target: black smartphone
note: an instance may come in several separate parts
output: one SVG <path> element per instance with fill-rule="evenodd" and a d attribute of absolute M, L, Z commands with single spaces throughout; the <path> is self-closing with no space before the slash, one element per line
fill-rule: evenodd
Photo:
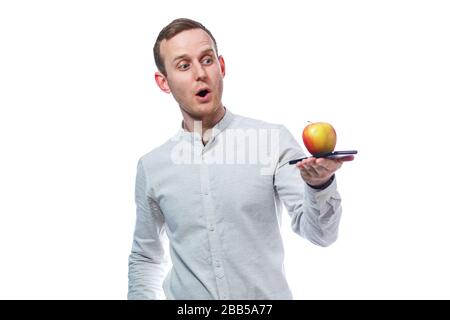
<path fill-rule="evenodd" d="M 313 156 L 313 157 L 318 158 L 331 158 L 331 159 L 335 158 L 344 157 L 342 156 L 357 154 L 357 150 L 347 150 L 343 151 L 335 151 L 323 153 L 320 153 Z M 309 158 L 311 157 L 304 157 L 302 158 L 289 161 L 289 164 L 292 165 L 305 159 Z"/>

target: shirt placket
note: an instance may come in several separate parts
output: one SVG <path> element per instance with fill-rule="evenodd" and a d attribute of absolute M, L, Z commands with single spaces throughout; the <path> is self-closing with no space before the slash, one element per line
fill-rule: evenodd
<path fill-rule="evenodd" d="M 211 260 L 218 290 L 219 299 L 229 299 L 229 292 L 223 267 L 223 258 L 220 239 L 217 230 L 216 219 L 213 201 L 212 201 L 210 185 L 210 178 L 209 166 L 207 160 L 207 151 L 211 148 L 211 144 L 207 144 L 202 150 L 201 159 L 201 167 L 200 171 L 201 175 L 201 193 L 204 211 L 206 219 L 207 230 L 210 247 Z"/>

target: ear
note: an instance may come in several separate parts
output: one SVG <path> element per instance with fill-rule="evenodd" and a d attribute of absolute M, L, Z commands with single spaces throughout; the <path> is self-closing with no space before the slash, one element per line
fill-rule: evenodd
<path fill-rule="evenodd" d="M 156 83 L 160 89 L 166 93 L 170 93 L 171 91 L 169 87 L 167 79 L 163 74 L 159 72 L 155 72 L 155 75 L 154 75 Z"/>
<path fill-rule="evenodd" d="M 222 77 L 225 77 L 225 62 L 222 55 L 220 56 L 219 57 L 219 61 Z"/>

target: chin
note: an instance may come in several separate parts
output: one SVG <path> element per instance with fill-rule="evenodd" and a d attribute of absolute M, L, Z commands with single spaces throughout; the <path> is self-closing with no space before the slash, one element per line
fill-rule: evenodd
<path fill-rule="evenodd" d="M 213 102 L 209 102 L 211 103 L 202 104 L 194 106 L 195 107 L 191 109 L 193 114 L 199 117 L 203 117 L 202 116 L 214 114 L 217 110 L 217 104 L 214 104 Z"/>

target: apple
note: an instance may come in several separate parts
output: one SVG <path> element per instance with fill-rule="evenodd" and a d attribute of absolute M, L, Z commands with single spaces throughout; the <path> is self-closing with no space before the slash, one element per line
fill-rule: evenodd
<path fill-rule="evenodd" d="M 335 146 L 337 138 L 335 130 L 331 124 L 324 122 L 314 122 L 316 123 L 311 123 L 305 127 L 302 134 L 302 138 L 305 146 L 310 153 L 314 156 L 320 153 L 330 152 L 334 151 Z"/>

